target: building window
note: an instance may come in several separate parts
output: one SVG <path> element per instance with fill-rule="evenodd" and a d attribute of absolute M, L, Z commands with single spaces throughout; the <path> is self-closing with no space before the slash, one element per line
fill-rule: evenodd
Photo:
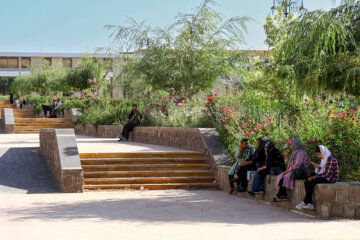
<path fill-rule="evenodd" d="M 28 69 L 31 63 L 31 58 L 29 57 L 22 57 L 21 60 L 21 68 L 24 69 Z"/>
<path fill-rule="evenodd" d="M 16 57 L 0 57 L 0 68 L 4 69 L 8 68 L 9 69 L 17 69 L 19 66 L 18 62 L 18 58 Z"/>
<path fill-rule="evenodd" d="M 0 57 L 0 68 L 2 69 L 7 68 L 7 57 Z"/>
<path fill-rule="evenodd" d="M 52 64 L 52 58 L 50 57 L 45 57 L 43 62 L 45 62 L 43 63 L 47 66 L 51 66 Z"/>
<path fill-rule="evenodd" d="M 67 67 L 72 68 L 72 58 L 63 58 L 63 67 Z"/>

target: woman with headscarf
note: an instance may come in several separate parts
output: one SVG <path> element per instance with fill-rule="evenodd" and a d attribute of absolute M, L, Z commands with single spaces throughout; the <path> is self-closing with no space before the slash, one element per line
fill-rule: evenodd
<path fill-rule="evenodd" d="M 324 145 L 318 145 L 315 150 L 317 157 L 321 159 L 320 165 L 312 163 L 315 168 L 315 175 L 309 177 L 304 183 L 305 187 L 306 195 L 303 201 L 296 206 L 297 209 L 304 209 L 302 208 L 310 209 L 314 209 L 313 201 L 312 200 L 312 196 L 314 189 L 315 185 L 319 183 L 334 183 L 337 181 L 339 173 L 338 168 L 338 161 Z"/>
<path fill-rule="evenodd" d="M 267 140 L 265 144 L 265 164 L 257 169 L 257 172 L 256 172 L 251 190 L 249 193 L 252 197 L 256 193 L 260 193 L 264 192 L 264 182 L 266 175 L 270 174 L 270 172 L 275 172 L 272 174 L 279 174 L 283 171 L 285 170 L 284 162 L 284 158 L 280 151 L 276 148 L 273 142 L 269 140 Z"/>
<path fill-rule="evenodd" d="M 257 170 L 258 169 L 264 166 L 266 158 L 265 151 L 266 140 L 262 138 L 257 138 L 256 141 L 257 148 L 254 153 L 252 160 L 252 164 L 256 165 L 255 166 Z M 249 190 L 248 194 L 253 195 L 255 194 L 250 191 Z"/>
<path fill-rule="evenodd" d="M 310 163 L 310 159 L 308 155 L 305 150 L 304 146 L 300 139 L 296 138 L 292 138 L 290 141 L 290 149 L 292 149 L 292 153 L 289 159 L 286 152 L 284 154 L 287 159 L 287 166 L 288 164 L 287 170 L 280 174 L 277 178 L 275 185 L 279 187 L 279 190 L 277 194 L 277 198 L 274 198 L 273 201 L 276 201 L 280 199 L 287 199 L 287 189 L 294 190 L 294 180 L 292 176 L 292 172 L 296 169 L 303 169 L 305 173 L 308 168 Z M 301 179 L 300 177 L 296 179 Z"/>

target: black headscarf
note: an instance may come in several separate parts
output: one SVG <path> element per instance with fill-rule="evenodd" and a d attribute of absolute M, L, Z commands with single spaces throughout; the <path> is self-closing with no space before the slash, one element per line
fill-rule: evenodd
<path fill-rule="evenodd" d="M 279 167 L 283 172 L 285 169 L 285 165 L 284 158 L 281 152 L 277 149 L 272 141 L 268 140 L 265 145 L 266 164 L 266 165 L 269 171 L 271 167 Z"/>
<path fill-rule="evenodd" d="M 260 167 L 265 165 L 265 158 L 266 160 L 265 151 L 265 146 L 266 142 L 265 139 L 261 138 L 257 138 L 257 142 L 259 145 L 255 151 L 253 157 L 252 162 L 257 166 L 255 167 Z"/>

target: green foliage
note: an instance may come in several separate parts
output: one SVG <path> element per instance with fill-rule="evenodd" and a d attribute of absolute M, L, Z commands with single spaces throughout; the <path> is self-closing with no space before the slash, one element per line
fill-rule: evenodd
<path fill-rule="evenodd" d="M 93 58 L 85 57 L 77 66 L 69 71 L 66 77 L 66 81 L 68 86 L 72 89 L 75 90 L 77 89 L 81 91 L 90 87 L 89 79 L 92 80 L 96 77 L 97 81 L 103 81 L 104 79 L 104 71 L 102 66 L 98 60 Z"/>
<path fill-rule="evenodd" d="M 290 27 L 286 39 L 282 45 L 281 51 L 278 56 L 278 62 L 283 65 L 287 65 L 292 67 L 295 73 L 295 81 L 300 87 L 305 88 L 309 93 L 320 92 L 323 90 L 334 92 L 346 92 L 353 95 L 360 96 L 360 63 L 358 59 L 359 55 L 360 31 L 360 2 L 354 2 L 345 4 L 326 12 L 319 10 L 302 14 L 296 24 Z"/>
<path fill-rule="evenodd" d="M 196 10 L 196 12 L 191 14 L 179 14 L 175 23 L 165 28 L 153 28 L 144 24 L 144 22 L 138 23 L 132 19 L 128 22 L 128 26 L 105 26 L 109 29 L 115 29 L 112 35 L 113 41 L 121 46 L 125 46 L 126 50 L 140 50 L 142 58 L 132 62 L 129 67 L 124 68 L 123 78 L 132 79 L 128 81 L 138 81 L 139 79 L 156 90 L 164 90 L 173 96 L 178 96 L 179 98 L 190 97 L 200 92 L 211 89 L 218 80 L 222 77 L 231 75 L 235 67 L 243 66 L 247 55 L 243 52 L 235 51 L 228 51 L 238 49 L 243 42 L 243 33 L 246 29 L 246 23 L 249 19 L 245 17 L 235 17 L 224 21 L 219 14 L 212 9 L 213 1 L 209 0 L 205 0 Z"/>
<path fill-rule="evenodd" d="M 14 81 L 14 77 L 0 77 L 0 87 L 1 91 L 0 93 L 4 94 L 9 93 L 10 87 L 13 81 Z"/>

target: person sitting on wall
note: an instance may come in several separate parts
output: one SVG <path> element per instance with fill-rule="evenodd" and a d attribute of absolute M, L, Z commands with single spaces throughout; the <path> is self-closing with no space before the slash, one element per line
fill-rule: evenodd
<path fill-rule="evenodd" d="M 305 187 L 306 195 L 303 201 L 295 207 L 300 210 L 303 209 L 314 209 L 312 197 L 315 185 L 321 183 L 335 183 L 338 179 L 339 174 L 338 165 L 338 161 L 324 145 L 318 145 L 315 150 L 317 157 L 321 159 L 321 163 L 319 164 L 312 163 L 315 169 L 315 173 L 311 174 L 304 183 Z"/>
<path fill-rule="evenodd" d="M 237 149 L 235 155 L 236 161 L 234 165 L 233 165 L 228 173 L 229 179 L 230 188 L 229 194 L 232 194 L 234 191 L 234 182 L 238 183 L 237 184 L 237 191 L 239 192 L 247 190 L 241 189 L 240 184 L 240 179 L 238 175 L 237 174 L 240 167 L 240 164 L 244 161 L 249 161 L 251 160 L 255 150 L 254 146 L 248 144 L 248 139 L 244 138 L 241 142 L 239 147 Z"/>
<path fill-rule="evenodd" d="M 56 112 L 56 111 L 62 104 L 61 100 L 59 99 L 61 98 L 57 98 L 56 103 L 54 108 L 52 108 L 50 116 L 50 118 L 55 118 L 57 117 Z"/>
<path fill-rule="evenodd" d="M 133 104 L 131 113 L 129 115 L 129 119 L 125 125 L 124 125 L 122 130 L 120 139 L 117 141 L 128 141 L 129 135 L 130 132 L 133 131 L 134 128 L 139 125 L 142 125 L 142 117 L 140 113 L 137 108 L 137 104 Z"/>
<path fill-rule="evenodd" d="M 256 173 L 255 174 L 253 182 L 252 187 L 249 193 L 252 197 L 256 193 L 261 193 L 265 192 L 264 180 L 267 175 L 278 175 L 284 171 L 285 169 L 285 164 L 284 157 L 281 152 L 277 149 L 272 141 L 268 140 L 267 139 L 265 146 L 265 162 L 263 166 L 259 166 Z"/>
<path fill-rule="evenodd" d="M 46 105 L 42 105 L 42 108 L 44 113 L 44 117 L 47 118 L 47 113 L 49 112 L 51 116 L 52 109 L 55 108 L 56 104 L 56 100 L 52 100 L 52 106 Z"/>

